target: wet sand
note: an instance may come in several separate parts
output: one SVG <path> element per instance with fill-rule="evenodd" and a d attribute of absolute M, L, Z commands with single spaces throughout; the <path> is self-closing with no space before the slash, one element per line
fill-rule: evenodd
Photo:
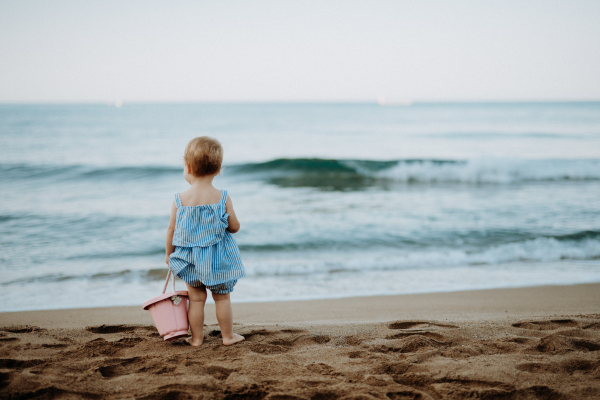
<path fill-rule="evenodd" d="M 247 338 L 245 342 L 229 347 L 220 344 L 220 331 L 209 307 L 205 329 L 205 343 L 199 348 L 190 348 L 183 339 L 165 343 L 151 324 L 150 316 L 139 307 L 0 313 L 0 399 L 37 398 L 242 399 L 464 399 L 565 399 L 600 398 L 600 284 L 591 284 L 398 296 L 385 296 L 319 301 L 235 304 L 236 330 Z"/>

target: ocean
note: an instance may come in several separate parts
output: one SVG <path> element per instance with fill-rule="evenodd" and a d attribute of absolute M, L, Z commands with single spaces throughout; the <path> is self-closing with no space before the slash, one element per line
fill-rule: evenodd
<path fill-rule="evenodd" d="M 187 187 L 182 175 L 183 148 L 192 137 L 206 135 L 220 139 L 225 152 L 223 174 L 215 179 L 215 187 L 228 189 L 242 226 L 236 237 L 248 275 L 239 281 L 231 297 L 234 302 L 277 301 L 600 282 L 600 103 L 548 103 L 418 103 L 408 106 L 383 106 L 376 104 L 152 104 L 0 105 L 0 311 L 138 305 L 161 292 L 167 271 L 164 259 L 165 236 L 173 196 Z"/>

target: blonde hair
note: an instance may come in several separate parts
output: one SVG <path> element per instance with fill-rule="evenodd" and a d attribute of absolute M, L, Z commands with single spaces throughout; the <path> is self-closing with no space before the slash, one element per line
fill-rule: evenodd
<path fill-rule="evenodd" d="M 193 138 L 186 146 L 184 154 L 184 160 L 190 169 L 190 174 L 199 177 L 216 174 L 220 171 L 223 158 L 223 150 L 220 142 L 215 139 L 205 136 Z"/>

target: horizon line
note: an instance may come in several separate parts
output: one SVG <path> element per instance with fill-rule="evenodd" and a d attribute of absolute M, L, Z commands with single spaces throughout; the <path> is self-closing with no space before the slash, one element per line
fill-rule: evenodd
<path fill-rule="evenodd" d="M 130 100 L 116 99 L 108 101 L 92 100 L 54 100 L 36 101 L 32 100 L 22 101 L 4 101 L 0 100 L 0 105 L 98 105 L 115 106 L 120 107 L 127 104 L 132 105 L 188 104 L 238 105 L 265 104 L 273 105 L 278 104 L 284 105 L 300 104 L 327 104 L 332 105 L 339 104 L 356 105 L 360 104 L 365 105 L 378 105 L 384 107 L 409 107 L 413 105 L 424 104 L 481 104 L 536 103 L 540 104 L 547 103 L 596 103 L 600 102 L 600 98 L 595 99 L 477 99 L 469 100 L 454 99 L 448 100 L 404 99 L 398 100 L 392 99 L 388 102 L 382 102 L 376 99 L 372 100 L 253 100 Z"/>

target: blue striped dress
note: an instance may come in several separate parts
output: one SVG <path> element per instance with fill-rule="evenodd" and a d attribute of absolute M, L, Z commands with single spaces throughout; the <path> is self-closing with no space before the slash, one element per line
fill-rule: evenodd
<path fill-rule="evenodd" d="M 238 247 L 231 233 L 227 231 L 229 216 L 226 212 L 227 191 L 223 190 L 219 203 L 195 206 L 182 206 L 179 194 L 174 195 L 177 209 L 175 230 L 172 243 L 176 248 L 169 258 L 169 266 L 174 274 L 192 286 L 197 287 L 204 285 L 214 293 L 230 293 L 238 279 L 246 275 Z"/>

